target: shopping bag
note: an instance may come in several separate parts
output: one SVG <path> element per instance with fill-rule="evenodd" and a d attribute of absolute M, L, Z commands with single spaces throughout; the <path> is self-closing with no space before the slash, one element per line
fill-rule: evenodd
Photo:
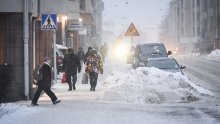
<path fill-rule="evenodd" d="M 67 83 L 67 74 L 65 73 L 64 72 L 61 80 L 61 83 Z"/>
<path fill-rule="evenodd" d="M 83 75 L 82 82 L 82 84 L 88 84 L 88 73 L 85 72 Z"/>

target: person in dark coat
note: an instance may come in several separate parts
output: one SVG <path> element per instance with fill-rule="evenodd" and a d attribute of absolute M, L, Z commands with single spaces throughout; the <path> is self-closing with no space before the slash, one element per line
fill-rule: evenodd
<path fill-rule="evenodd" d="M 56 96 L 51 90 L 52 73 L 50 64 L 51 62 L 50 58 L 45 58 L 45 61 L 41 68 L 40 72 L 41 74 L 41 80 L 40 78 L 37 82 L 38 88 L 34 95 L 34 99 L 33 97 L 31 105 L 35 106 L 38 105 L 37 102 L 40 96 L 42 91 L 43 91 L 49 96 L 51 100 L 54 105 L 60 102 L 62 100 L 58 100 Z"/>
<path fill-rule="evenodd" d="M 95 90 L 97 84 L 98 76 L 99 73 L 103 74 L 103 64 L 100 56 L 98 55 L 96 50 L 94 50 L 91 55 L 88 56 L 86 62 L 86 66 L 85 70 L 88 74 L 89 72 L 90 84 L 91 86 L 90 91 L 95 91 Z"/>
<path fill-rule="evenodd" d="M 82 48 L 80 47 L 78 52 L 77 55 L 80 61 L 82 67 L 84 59 L 85 55 L 85 54 Z"/>
<path fill-rule="evenodd" d="M 69 85 L 69 90 L 67 91 L 72 91 L 72 89 L 74 90 L 76 89 L 75 85 L 77 81 L 77 70 L 79 74 L 81 71 L 81 66 L 80 61 L 77 55 L 76 56 L 71 48 L 69 49 L 68 50 L 68 54 L 64 56 L 63 64 L 63 68 L 65 69 L 63 69 L 67 76 L 67 82 Z M 71 81 L 71 75 L 72 77 L 72 82 Z M 73 85 L 72 83 L 73 82 Z"/>

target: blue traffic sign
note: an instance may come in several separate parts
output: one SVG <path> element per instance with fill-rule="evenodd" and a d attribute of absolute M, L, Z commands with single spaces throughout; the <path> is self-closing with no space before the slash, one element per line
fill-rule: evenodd
<path fill-rule="evenodd" d="M 42 14 L 41 17 L 41 29 L 44 30 L 56 30 L 57 28 L 57 15 L 55 14 Z"/>

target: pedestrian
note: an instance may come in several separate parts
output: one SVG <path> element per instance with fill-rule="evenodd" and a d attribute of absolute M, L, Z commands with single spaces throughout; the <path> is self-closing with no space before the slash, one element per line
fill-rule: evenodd
<path fill-rule="evenodd" d="M 82 67 L 84 60 L 85 54 L 82 48 L 80 47 L 78 52 L 77 55 L 80 61 L 81 67 Z"/>
<path fill-rule="evenodd" d="M 109 49 L 107 43 L 105 41 L 104 45 L 101 46 L 100 51 L 102 58 L 103 62 L 104 62 L 107 55 L 108 55 L 108 51 Z"/>
<path fill-rule="evenodd" d="M 40 96 L 42 91 L 43 91 L 49 96 L 51 100 L 54 105 L 62 101 L 60 100 L 58 100 L 56 96 L 51 90 L 52 73 L 50 63 L 51 65 L 51 61 L 49 57 L 45 58 L 44 62 L 40 70 L 41 76 L 41 77 L 37 82 L 38 88 L 34 95 L 34 99 L 33 97 L 31 105 L 36 106 L 38 105 L 37 102 Z"/>
<path fill-rule="evenodd" d="M 84 60 L 84 64 L 86 61 L 88 56 L 92 54 L 93 50 L 94 49 L 90 46 L 89 45 L 88 50 L 85 55 Z"/>
<path fill-rule="evenodd" d="M 105 55 L 107 56 L 109 48 L 106 42 L 104 43 Z"/>
<path fill-rule="evenodd" d="M 100 49 L 100 51 L 103 62 L 105 62 L 105 48 L 103 44 Z"/>
<path fill-rule="evenodd" d="M 93 50 L 92 54 L 90 54 L 87 58 L 86 62 L 86 66 L 85 70 L 88 74 L 89 73 L 90 84 L 91 86 L 90 91 L 95 91 L 96 85 L 97 85 L 98 75 L 99 73 L 103 74 L 103 64 L 100 56 L 98 55 L 96 50 Z"/>
<path fill-rule="evenodd" d="M 77 55 L 76 56 L 71 48 L 69 48 L 68 51 L 69 52 L 65 55 L 63 63 L 63 69 L 67 76 L 67 82 L 69 86 L 69 90 L 68 91 L 76 90 L 75 83 L 76 85 L 77 79 L 77 70 L 79 74 L 81 71 L 81 66 L 80 61 Z M 72 76 L 72 80 L 71 82 L 71 78 Z"/>

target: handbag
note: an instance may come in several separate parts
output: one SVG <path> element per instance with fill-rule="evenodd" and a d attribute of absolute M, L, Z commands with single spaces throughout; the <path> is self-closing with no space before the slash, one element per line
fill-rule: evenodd
<path fill-rule="evenodd" d="M 88 73 L 85 72 L 83 75 L 82 82 L 82 84 L 88 84 Z"/>
<path fill-rule="evenodd" d="M 64 72 L 61 80 L 61 83 L 67 83 L 67 74 L 65 73 Z"/>

